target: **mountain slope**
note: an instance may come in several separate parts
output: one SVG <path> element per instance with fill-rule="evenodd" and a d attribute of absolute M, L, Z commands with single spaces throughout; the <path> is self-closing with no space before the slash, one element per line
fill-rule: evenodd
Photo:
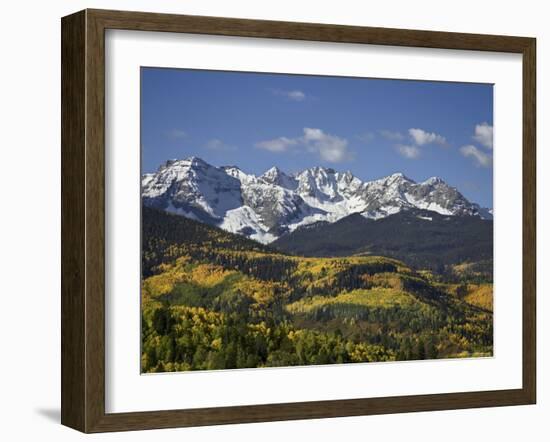
<path fill-rule="evenodd" d="M 156 372 L 264 367 L 461 357 L 492 356 L 492 314 L 491 309 L 492 285 L 471 283 L 467 278 L 459 291 L 456 283 L 445 283 L 426 272 L 417 272 L 395 259 L 378 256 L 304 257 L 286 255 L 243 237 L 182 217 L 143 207 L 142 347 L 141 372 Z M 364 220 L 372 224 L 383 221 Z M 350 223 L 349 217 L 339 223 Z"/>
<path fill-rule="evenodd" d="M 416 209 L 408 209 L 387 217 L 376 220 L 368 219 L 358 214 L 353 214 L 334 223 L 321 223 L 300 228 L 291 233 L 282 236 L 270 245 L 282 251 L 305 256 L 344 256 L 358 254 L 372 254 L 393 257 L 417 268 L 427 268 L 440 271 L 443 266 L 471 261 L 493 260 L 493 222 L 470 216 L 445 216 L 434 212 Z"/>
<path fill-rule="evenodd" d="M 435 176 L 419 184 L 399 173 L 378 180 L 363 182 L 349 172 L 341 173 L 329 168 L 315 167 L 289 176 L 275 166 L 259 176 L 248 174 L 234 166 L 215 167 L 196 157 L 183 160 L 172 160 L 165 163 L 153 174 L 145 174 L 142 178 L 142 199 L 145 206 L 157 208 L 226 229 L 264 243 L 268 243 L 303 226 L 310 225 L 321 221 L 334 222 L 355 213 L 369 219 L 381 219 L 406 209 L 425 209 L 445 215 L 492 218 L 491 212 L 480 208 L 477 204 L 469 202 L 459 191 Z"/>
<path fill-rule="evenodd" d="M 188 248 L 209 247 L 222 248 L 233 251 L 264 252 L 270 252 L 274 249 L 240 235 L 230 233 L 218 228 L 180 216 L 164 212 L 164 211 L 143 206 L 142 211 L 142 275 L 148 276 L 154 273 L 160 264 L 169 262 L 186 253 Z"/>

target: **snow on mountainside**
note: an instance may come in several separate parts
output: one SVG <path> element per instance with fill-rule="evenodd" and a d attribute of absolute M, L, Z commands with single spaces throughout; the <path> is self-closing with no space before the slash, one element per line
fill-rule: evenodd
<path fill-rule="evenodd" d="M 433 211 L 445 215 L 466 215 L 492 219 L 492 210 L 480 208 L 477 204 L 470 202 L 457 190 L 435 176 L 419 184 L 400 173 L 364 183 L 349 172 L 341 173 L 329 168 L 314 167 L 290 176 L 274 166 L 260 176 L 245 173 L 236 166 L 215 167 L 196 157 L 182 160 L 170 160 L 160 167 L 156 173 L 144 174 L 142 178 L 142 198 L 145 205 L 218 226 L 228 231 L 241 234 L 264 243 L 273 241 L 283 234 L 316 222 L 334 222 L 356 212 L 367 218 L 380 219 L 396 213 L 404 209 L 415 208 Z"/>

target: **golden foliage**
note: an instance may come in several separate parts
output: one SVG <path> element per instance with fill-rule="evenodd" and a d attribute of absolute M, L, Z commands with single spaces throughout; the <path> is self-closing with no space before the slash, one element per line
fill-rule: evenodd
<path fill-rule="evenodd" d="M 465 297 L 464 300 L 470 304 L 480 307 L 486 310 L 493 311 L 493 284 L 484 284 L 480 285 L 468 284 L 468 293 Z"/>

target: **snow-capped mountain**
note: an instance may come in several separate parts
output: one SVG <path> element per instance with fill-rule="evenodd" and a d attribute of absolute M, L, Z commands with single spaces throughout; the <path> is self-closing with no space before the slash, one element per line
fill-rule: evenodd
<path fill-rule="evenodd" d="M 215 167 L 196 157 L 181 160 L 170 160 L 160 167 L 156 173 L 142 175 L 142 198 L 145 205 L 218 226 L 228 231 L 241 234 L 264 243 L 274 241 L 282 234 L 319 221 L 334 222 L 356 212 L 367 218 L 376 219 L 383 218 L 409 208 L 415 208 L 433 211 L 445 215 L 466 215 L 492 219 L 492 211 L 470 202 L 455 188 L 435 176 L 419 184 L 399 173 L 373 181 L 363 182 L 349 172 L 340 173 L 330 168 L 314 167 L 292 175 L 286 174 L 275 166 L 259 176 L 246 173 L 234 166 Z"/>

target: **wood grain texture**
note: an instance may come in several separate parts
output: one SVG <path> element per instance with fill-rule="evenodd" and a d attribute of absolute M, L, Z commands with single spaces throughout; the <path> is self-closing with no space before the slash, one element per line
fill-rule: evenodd
<path fill-rule="evenodd" d="M 91 431 L 103 417 L 105 412 L 105 208 L 105 69 L 104 28 L 99 20 L 93 19 L 93 14 L 86 10 L 87 19 L 86 24 L 86 102 L 87 106 L 86 121 L 86 213 L 86 340 L 87 351 L 86 358 L 86 401 L 86 431 Z"/>
<path fill-rule="evenodd" d="M 531 39 L 524 49 L 523 54 L 523 388 L 530 399 L 531 403 L 536 403 L 536 39 Z"/>
<path fill-rule="evenodd" d="M 535 72 L 535 40 L 530 38 L 344 26 L 114 11 L 86 10 L 64 18 L 62 22 L 62 344 L 62 423 L 84 432 L 96 432 L 316 418 L 527 404 L 534 404 L 536 397 L 535 305 L 536 293 L 536 243 Z M 104 34 L 106 29 L 118 29 L 334 42 L 521 53 L 523 57 L 523 383 L 522 389 L 344 400 L 112 414 L 105 414 L 105 122 L 105 61 Z"/>
<path fill-rule="evenodd" d="M 85 37 L 85 12 L 79 13 L 63 18 L 62 35 L 62 97 L 62 129 L 61 133 L 62 147 L 61 168 L 62 172 L 61 181 L 62 198 L 61 203 L 62 259 L 61 274 L 62 278 L 61 317 L 62 322 L 61 345 L 62 404 L 61 409 L 61 423 L 82 430 L 85 425 L 85 383 L 84 379 L 86 350 L 85 343 L 85 256 L 85 206 L 84 189 L 85 161 L 84 157 L 85 147 L 85 55 L 83 48 Z"/>
<path fill-rule="evenodd" d="M 121 29 L 149 31 L 220 35 L 297 40 L 401 46 L 486 51 L 513 52 L 520 53 L 528 43 L 529 38 L 518 37 L 429 31 L 322 24 L 214 17 L 103 10 L 88 10 L 94 18 L 101 21 L 106 29 Z"/>

